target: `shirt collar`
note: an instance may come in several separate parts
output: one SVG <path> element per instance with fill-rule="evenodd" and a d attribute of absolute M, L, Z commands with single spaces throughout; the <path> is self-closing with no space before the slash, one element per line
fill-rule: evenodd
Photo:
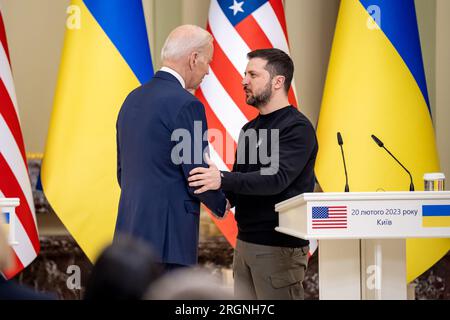
<path fill-rule="evenodd" d="M 184 80 L 180 74 L 174 70 L 168 67 L 163 67 L 159 70 L 165 72 L 166 72 L 174 76 L 180 83 L 184 89 L 186 89 L 186 85 Z"/>

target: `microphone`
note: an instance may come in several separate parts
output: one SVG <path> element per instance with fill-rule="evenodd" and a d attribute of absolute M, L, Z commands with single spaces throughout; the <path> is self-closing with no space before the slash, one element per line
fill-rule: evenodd
<path fill-rule="evenodd" d="M 346 182 L 345 188 L 345 192 L 349 192 L 348 177 L 346 166 L 345 158 L 344 154 L 343 145 L 343 140 L 340 132 L 337 132 L 337 137 L 338 143 L 341 149 L 342 156 L 344 167 Z"/>
<path fill-rule="evenodd" d="M 372 138 L 379 147 L 385 149 L 388 153 L 408 174 L 410 178 L 410 187 L 409 191 L 415 191 L 413 181 L 412 175 L 411 174 L 401 162 L 385 147 L 383 142 L 378 138 L 374 135 L 371 135 Z"/>

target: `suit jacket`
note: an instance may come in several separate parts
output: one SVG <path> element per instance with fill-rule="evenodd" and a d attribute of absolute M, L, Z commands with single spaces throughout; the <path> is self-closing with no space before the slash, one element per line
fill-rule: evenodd
<path fill-rule="evenodd" d="M 174 76 L 166 72 L 158 71 L 150 82 L 134 90 L 126 99 L 119 113 L 117 124 L 117 172 L 121 193 L 115 235 L 127 234 L 150 243 L 159 255 L 162 262 L 185 265 L 197 264 L 200 205 L 200 200 L 220 218 L 225 214 L 226 198 L 222 191 L 209 191 L 197 196 L 193 194 L 194 189 L 189 187 L 187 180 L 190 170 L 198 166 L 208 167 L 202 156 L 202 149 L 207 151 L 208 143 L 202 139 L 207 127 L 204 107 L 198 99 L 183 88 Z M 191 147 L 180 150 L 175 148 L 182 141 Z M 190 160 L 179 165 L 180 157 Z M 185 133 L 190 133 L 191 140 L 186 138 Z M 172 133 L 178 140 L 172 141 Z"/>

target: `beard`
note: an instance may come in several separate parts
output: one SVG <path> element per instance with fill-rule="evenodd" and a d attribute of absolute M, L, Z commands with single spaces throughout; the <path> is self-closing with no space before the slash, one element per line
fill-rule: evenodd
<path fill-rule="evenodd" d="M 248 96 L 246 100 L 247 104 L 252 106 L 254 107 L 258 107 L 267 105 L 270 100 L 272 95 L 272 91 L 271 82 L 269 81 L 262 91 L 262 92 L 256 95 L 252 95 Z"/>

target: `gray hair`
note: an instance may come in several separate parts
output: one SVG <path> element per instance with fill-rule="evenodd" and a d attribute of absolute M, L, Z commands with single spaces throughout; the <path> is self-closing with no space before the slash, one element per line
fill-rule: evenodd
<path fill-rule="evenodd" d="M 173 30 L 168 37 L 161 51 L 161 57 L 162 61 L 170 60 L 175 61 L 187 56 L 193 52 L 197 50 L 201 50 L 214 40 L 213 39 L 212 35 L 201 27 L 193 25 L 182 25 Z"/>

